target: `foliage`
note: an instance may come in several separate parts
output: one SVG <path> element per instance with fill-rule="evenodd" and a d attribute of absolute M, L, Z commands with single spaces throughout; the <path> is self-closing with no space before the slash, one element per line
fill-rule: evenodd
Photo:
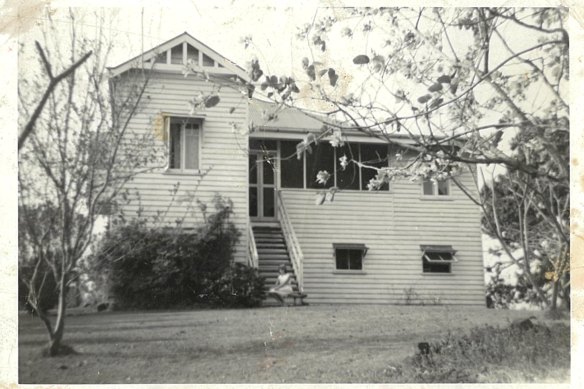
<path fill-rule="evenodd" d="M 567 305 L 570 301 L 569 290 L 569 188 L 561 184 L 551 182 L 516 171 L 512 171 L 495 178 L 491 185 L 486 185 L 482 188 L 481 197 L 484 201 L 482 222 L 484 231 L 491 237 L 501 240 L 501 248 L 491 253 L 500 257 L 505 253 L 510 262 L 506 263 L 498 261 L 487 270 L 493 273 L 486 293 L 499 303 L 504 306 L 519 299 L 526 302 L 546 305 L 546 301 L 555 302 L 554 294 L 558 294 Z M 516 285 L 506 285 L 500 276 L 500 272 L 511 265 L 516 267 L 518 279 Z M 567 147 L 567 138 L 562 142 L 557 138 L 555 144 Z M 546 288 L 550 281 L 554 281 L 555 288 Z M 565 159 L 569 155 L 565 149 Z"/>
<path fill-rule="evenodd" d="M 214 289 L 215 285 L 230 274 L 229 268 L 240 233 L 229 219 L 233 212 L 231 202 L 217 195 L 214 199 L 215 214 L 205 215 L 206 222 L 192 232 L 185 231 L 179 227 L 166 229 L 149 226 L 145 220 L 137 220 L 120 226 L 107 233 L 90 262 L 95 262 L 98 272 L 109 274 L 110 290 L 114 297 L 117 308 L 138 308 L 142 309 L 165 308 L 219 301 L 223 301 L 221 291 Z M 206 210 L 205 206 L 201 204 L 201 208 Z"/>
<path fill-rule="evenodd" d="M 222 276 L 210 286 L 211 294 L 206 297 L 207 301 L 215 306 L 236 307 L 244 307 L 248 308 L 260 306 L 265 297 L 265 289 L 264 291 L 265 279 L 259 273 L 257 269 L 238 263 L 234 263 Z"/>
<path fill-rule="evenodd" d="M 570 329 L 563 324 L 557 324 L 548 328 L 544 325 L 535 325 L 530 329 L 522 329 L 517 326 L 502 328 L 487 326 L 471 330 L 470 334 L 461 336 L 450 333 L 438 341 L 430 343 L 430 352 L 426 354 L 419 353 L 406 359 L 399 365 L 386 370 L 387 380 L 392 382 L 423 383 L 469 383 L 538 382 L 543 379 L 565 380 L 569 377 L 570 357 Z"/>

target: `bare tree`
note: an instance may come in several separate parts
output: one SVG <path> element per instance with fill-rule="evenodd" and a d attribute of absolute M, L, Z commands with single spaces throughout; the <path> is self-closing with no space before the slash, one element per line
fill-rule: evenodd
<path fill-rule="evenodd" d="M 101 214 L 106 213 L 124 189 L 124 184 L 158 158 L 153 153 L 151 136 L 133 134 L 129 124 L 131 118 L 136 114 L 148 81 L 146 73 L 139 71 L 128 74 L 119 79 L 109 79 L 105 63 L 111 49 L 102 18 L 95 38 L 90 40 L 80 34 L 82 13 L 69 10 L 68 21 L 70 25 L 68 39 L 62 38 L 68 35 L 59 32 L 49 13 L 47 27 L 44 31 L 44 52 L 41 65 L 48 73 L 50 68 L 79 57 L 81 53 L 93 53 L 62 79 L 46 99 L 46 108 L 37 115 L 35 128 L 19 153 L 19 234 L 24 247 L 18 262 L 26 262 L 35 270 L 27 282 L 29 293 L 29 301 L 46 327 L 49 337 L 46 353 L 51 356 L 72 351 L 62 343 L 65 327 L 67 289 L 76 278 L 76 265 L 91 243 L 96 219 Z M 48 268 L 57 285 L 58 293 L 57 316 L 55 322 L 38 303 L 44 276 L 41 267 Z M 39 70 L 33 80 L 20 80 L 20 117 L 35 117 L 29 114 L 27 101 L 36 99 L 44 90 L 37 78 L 42 77 Z"/>

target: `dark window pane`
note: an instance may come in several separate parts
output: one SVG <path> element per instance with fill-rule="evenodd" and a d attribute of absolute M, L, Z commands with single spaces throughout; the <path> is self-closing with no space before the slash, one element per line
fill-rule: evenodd
<path fill-rule="evenodd" d="M 257 188 L 255 187 L 250 187 L 249 190 L 249 216 L 253 217 L 257 217 L 258 215 L 258 206 Z"/>
<path fill-rule="evenodd" d="M 353 270 L 361 270 L 362 268 L 362 251 L 360 250 L 348 250 L 349 252 L 349 268 Z"/>
<path fill-rule="evenodd" d="M 275 164 L 275 160 L 269 156 L 263 156 L 262 160 L 263 176 L 263 184 L 273 185 L 274 183 L 275 173 L 276 169 Z"/>
<path fill-rule="evenodd" d="M 183 64 L 183 47 L 182 43 L 171 49 L 171 64 Z"/>
<path fill-rule="evenodd" d="M 336 249 L 335 253 L 336 259 L 336 268 L 340 270 L 362 270 L 362 259 L 363 253 L 361 250 L 347 249 Z"/>
<path fill-rule="evenodd" d="M 361 162 L 368 166 L 379 168 L 388 167 L 388 146 L 384 144 L 360 144 L 361 155 Z M 361 190 L 368 190 L 367 186 L 371 179 L 375 178 L 378 172 L 374 169 L 368 168 L 361 168 Z M 387 190 L 389 184 L 385 183 L 381 186 L 380 190 Z"/>
<path fill-rule="evenodd" d="M 277 150 L 277 141 L 275 140 L 266 140 L 254 139 L 250 139 L 249 142 L 249 148 L 252 150 L 263 150 L 261 151 L 268 150 Z"/>
<path fill-rule="evenodd" d="M 280 168 L 281 172 L 281 184 L 282 188 L 304 188 L 304 183 L 303 158 L 302 156 L 299 160 L 296 155 L 296 146 L 300 141 L 281 141 L 281 164 Z"/>
<path fill-rule="evenodd" d="M 170 161 L 169 168 L 173 169 L 177 169 L 181 168 L 181 125 L 178 123 L 171 123 L 170 128 Z"/>
<path fill-rule="evenodd" d="M 340 158 L 346 155 L 347 161 L 354 160 L 359 160 L 358 145 L 354 145 L 352 146 L 347 144 L 342 147 L 336 147 L 336 164 L 337 186 L 341 189 L 351 189 L 358 190 L 360 181 L 359 174 L 359 168 L 354 162 L 349 162 L 344 171 L 341 163 Z"/>
<path fill-rule="evenodd" d="M 263 191 L 263 208 L 264 214 L 263 216 L 267 217 L 271 217 L 275 216 L 275 192 L 273 188 L 264 188 Z"/>
<path fill-rule="evenodd" d="M 348 250 L 338 249 L 336 251 L 336 268 L 342 270 L 347 270 L 349 265 L 348 260 Z"/>
<path fill-rule="evenodd" d="M 327 142 L 321 142 L 316 146 L 312 145 L 312 153 L 305 152 L 306 160 L 306 169 L 307 175 L 306 180 L 307 184 L 307 188 L 329 188 L 334 186 L 334 151 L 331 145 Z M 319 171 L 327 171 L 331 176 L 325 185 L 316 182 L 317 176 Z"/>
<path fill-rule="evenodd" d="M 199 57 L 199 51 L 189 44 L 187 44 L 187 61 L 192 61 L 195 63 L 193 64 L 199 65 L 199 61 L 198 63 Z"/>
<path fill-rule="evenodd" d="M 425 180 L 423 183 L 423 194 L 426 195 L 433 195 L 433 185 L 434 187 L 433 181 L 429 180 Z"/>
<path fill-rule="evenodd" d="M 257 162 L 256 164 L 257 159 L 257 155 L 255 154 L 250 154 L 249 157 L 249 183 L 256 184 L 257 184 Z"/>
<path fill-rule="evenodd" d="M 451 273 L 451 263 L 429 262 L 424 256 L 422 257 L 423 263 L 423 272 L 442 273 Z M 425 254 L 432 260 L 452 260 L 452 254 L 447 252 L 434 252 Z"/>
<path fill-rule="evenodd" d="M 444 180 L 446 181 L 438 181 L 437 185 L 438 187 L 438 195 L 449 195 L 449 185 L 448 181 Z"/>

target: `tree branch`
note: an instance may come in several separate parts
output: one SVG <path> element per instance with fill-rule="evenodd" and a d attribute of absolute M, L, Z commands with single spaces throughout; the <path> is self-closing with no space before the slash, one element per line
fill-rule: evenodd
<path fill-rule="evenodd" d="M 35 43 L 40 55 L 50 80 L 46 90 L 36 108 L 29 119 L 18 139 L 18 151 L 22 148 L 26 140 L 32 131 L 49 97 L 53 92 L 57 85 L 64 79 L 70 75 L 92 55 L 92 51 L 87 52 L 84 56 L 61 73 L 55 77 L 53 77 L 50 64 L 48 61 L 40 44 L 36 41 Z"/>

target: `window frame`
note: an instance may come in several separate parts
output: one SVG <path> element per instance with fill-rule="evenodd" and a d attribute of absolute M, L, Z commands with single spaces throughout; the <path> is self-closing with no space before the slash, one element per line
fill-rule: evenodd
<path fill-rule="evenodd" d="M 458 258 L 455 255 L 457 251 L 453 249 L 453 247 L 449 245 L 420 245 L 420 249 L 422 252 L 422 274 L 452 274 L 452 264 L 458 262 Z M 435 269 L 444 268 L 448 271 L 440 271 L 432 270 L 433 266 Z M 429 254 L 437 255 L 439 259 L 431 258 Z M 447 256 L 450 258 L 445 258 Z"/>
<path fill-rule="evenodd" d="M 451 198 L 451 188 L 450 179 L 442 180 L 441 181 L 429 179 L 423 179 L 421 185 L 421 196 L 424 198 Z M 424 184 L 431 181 L 432 185 L 432 194 L 426 194 L 424 190 Z M 445 194 L 439 194 L 439 183 L 446 183 L 447 193 Z"/>
<path fill-rule="evenodd" d="M 167 173 L 176 174 L 182 174 L 195 175 L 200 174 L 201 170 L 202 157 L 203 127 L 204 118 L 200 117 L 180 116 L 172 115 L 165 118 L 165 129 L 167 141 L 166 145 L 168 156 L 166 171 Z M 185 126 L 190 123 L 195 124 L 198 128 L 192 130 L 197 131 L 197 154 L 196 156 L 197 168 L 191 169 L 185 168 L 186 162 L 186 135 Z M 181 122 L 180 135 L 180 168 L 171 167 L 171 153 L 172 141 L 171 124 L 177 121 Z"/>
<path fill-rule="evenodd" d="M 329 172 L 331 175 L 326 187 L 320 184 L 315 187 L 310 187 L 309 183 L 310 177 L 308 177 L 309 170 L 307 156 L 307 152 L 304 152 L 302 157 L 303 165 L 303 188 L 293 187 L 283 187 L 280 181 L 278 186 L 280 189 L 303 190 L 318 190 L 327 189 L 331 187 L 338 187 L 337 172 L 339 165 L 339 158 L 343 157 L 338 151 L 340 147 L 332 147 L 329 142 L 322 139 L 319 143 L 329 146 L 333 149 L 333 170 Z M 366 185 L 363 185 L 362 178 L 362 167 L 357 167 L 357 180 L 359 183 L 359 189 L 339 188 L 339 190 L 357 192 L 368 192 L 373 193 L 377 192 L 384 193 L 392 193 L 392 183 L 387 184 L 387 187 L 379 190 L 369 191 Z M 357 145 L 354 155 L 361 163 L 362 157 L 361 145 L 380 145 L 386 147 L 388 159 L 385 167 L 390 168 L 389 149 L 390 145 L 382 143 L 352 142 L 353 147 Z M 278 139 L 278 151 L 280 154 L 282 147 L 282 142 L 294 142 L 297 144 L 303 141 L 300 139 Z M 315 145 L 311 145 L 314 154 Z M 288 157 L 281 154 L 279 157 Z M 280 171 L 279 178 L 283 174 Z M 284 165 L 280 163 L 280 168 Z"/>
<path fill-rule="evenodd" d="M 334 269 L 334 273 L 351 274 L 365 274 L 365 258 L 368 251 L 368 247 L 364 244 L 360 243 L 333 243 L 333 253 Z M 361 255 L 360 262 L 360 269 L 349 269 L 339 268 L 337 261 L 338 250 L 359 251 Z M 349 265 L 350 267 L 350 260 Z"/>

